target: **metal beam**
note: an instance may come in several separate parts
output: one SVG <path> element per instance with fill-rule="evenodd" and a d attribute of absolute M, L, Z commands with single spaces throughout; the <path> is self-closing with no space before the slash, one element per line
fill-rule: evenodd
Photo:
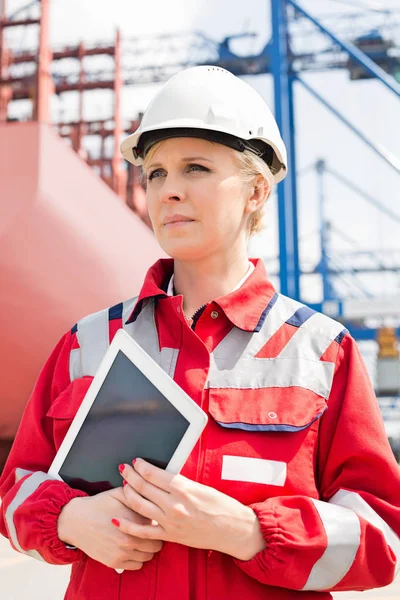
<path fill-rule="evenodd" d="M 329 242 L 329 224 L 326 217 L 326 204 L 324 178 L 324 174 L 326 170 L 325 160 L 319 159 L 316 164 L 319 204 L 320 236 L 320 244 L 321 256 L 320 261 L 315 271 L 320 273 L 322 279 L 323 297 L 324 301 L 336 298 L 336 294 L 330 279 L 331 270 L 328 256 Z"/>
<path fill-rule="evenodd" d="M 310 85 L 301 77 L 297 75 L 296 78 L 309 92 L 350 129 L 379 156 L 396 171 L 397 174 L 400 174 L 400 162 L 398 158 L 380 145 L 379 146 L 373 142 L 360 130 L 352 123 L 347 119 Z"/>
<path fill-rule="evenodd" d="M 39 19 L 33 19 L 30 18 L 26 19 L 17 20 L 13 21 L 9 20 L 4 20 L 2 24 L 2 27 L 6 28 L 7 27 L 16 27 L 33 25 L 37 25 L 41 22 L 40 21 Z"/>
<path fill-rule="evenodd" d="M 371 74 L 379 80 L 391 91 L 398 97 L 400 96 L 400 86 L 393 77 L 389 75 L 363 52 L 353 44 L 345 41 L 336 36 L 331 30 L 326 27 L 319 21 L 302 8 L 298 3 L 293 0 L 286 0 L 287 3 L 294 7 L 296 11 L 297 11 L 314 24 L 317 28 L 331 39 L 334 43 L 338 45 Z"/>
<path fill-rule="evenodd" d="M 342 174 L 337 172 L 330 167 L 326 167 L 326 171 L 361 197 L 374 206 L 380 211 L 385 214 L 393 220 L 400 223 L 400 216 L 395 213 L 387 207 L 385 206 L 378 200 L 363 190 L 347 178 Z"/>
<path fill-rule="evenodd" d="M 272 31 L 271 58 L 272 69 L 274 78 L 275 116 L 288 152 L 288 159 L 289 169 L 288 176 L 278 186 L 279 243 L 280 277 L 280 292 L 296 299 L 300 299 L 300 274 L 298 248 L 297 221 L 297 207 L 295 175 L 294 160 L 294 128 L 293 95 L 289 80 L 287 3 L 280 0 L 271 0 Z"/>
<path fill-rule="evenodd" d="M 344 323 L 349 332 L 355 340 L 360 341 L 376 341 L 379 333 L 379 329 L 374 329 L 364 328 L 354 325 L 350 323 Z M 400 337 L 400 327 L 395 330 L 398 338 Z"/>
<path fill-rule="evenodd" d="M 290 160 L 289 171 L 289 175 L 291 187 L 292 208 L 293 222 L 292 228 L 293 242 L 293 247 L 294 279 L 298 296 L 294 297 L 300 301 L 301 296 L 301 277 L 299 251 L 298 227 L 299 219 L 298 221 L 297 198 L 297 177 L 296 154 L 296 138 L 294 100 L 294 86 L 295 78 L 289 74 L 288 86 L 290 138 L 289 136 L 289 156 Z"/>
<path fill-rule="evenodd" d="M 342 267 L 338 268 L 328 267 L 325 272 L 329 275 L 345 275 L 377 273 L 387 272 L 394 273 L 400 273 L 400 265 L 388 266 L 376 265 L 378 266 L 354 267 Z M 305 275 L 320 274 L 319 264 L 316 268 L 308 270 L 304 270 L 302 273 Z M 277 274 L 270 271 L 269 272 L 270 275 L 275 275 Z"/>

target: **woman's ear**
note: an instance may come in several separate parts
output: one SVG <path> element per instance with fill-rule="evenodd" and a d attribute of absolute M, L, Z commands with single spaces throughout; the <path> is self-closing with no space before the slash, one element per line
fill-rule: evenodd
<path fill-rule="evenodd" d="M 255 212 L 262 207 L 268 196 L 268 183 L 262 175 L 257 175 L 250 189 L 251 194 L 247 202 L 247 212 L 251 213 Z"/>

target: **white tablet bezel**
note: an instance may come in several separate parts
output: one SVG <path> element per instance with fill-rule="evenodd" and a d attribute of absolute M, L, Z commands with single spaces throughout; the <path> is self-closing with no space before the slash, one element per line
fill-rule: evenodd
<path fill-rule="evenodd" d="M 185 418 L 190 424 L 165 469 L 172 473 L 179 473 L 199 438 L 207 423 L 208 418 L 206 414 L 193 400 L 123 329 L 119 329 L 116 334 L 106 353 L 59 449 L 47 473 L 56 479 L 62 480 L 59 472 L 90 409 L 118 353 L 122 351 L 165 397 Z"/>

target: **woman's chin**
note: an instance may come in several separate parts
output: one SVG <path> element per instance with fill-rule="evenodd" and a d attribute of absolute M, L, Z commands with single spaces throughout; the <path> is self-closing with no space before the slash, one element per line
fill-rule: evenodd
<path fill-rule="evenodd" d="M 196 260 L 196 261 L 206 256 L 210 251 L 210 245 L 204 244 L 183 243 L 183 241 L 177 242 L 175 243 L 165 243 L 160 245 L 164 252 L 174 259 L 177 260 L 187 261 Z"/>

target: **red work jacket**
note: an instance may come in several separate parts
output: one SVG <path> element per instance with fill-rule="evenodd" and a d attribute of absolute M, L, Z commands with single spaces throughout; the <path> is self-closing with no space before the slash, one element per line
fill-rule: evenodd
<path fill-rule="evenodd" d="M 27 407 L 0 483 L 1 508 L 0 530 L 17 550 L 53 564 L 72 564 L 71 580 L 66 595 L 66 600 L 230 600 L 234 598 L 250 600 L 328 600 L 331 591 L 366 589 L 390 584 L 400 564 L 400 472 L 391 451 L 371 384 L 356 344 L 340 324 L 274 291 L 261 261 L 253 261 L 256 268 L 239 289 L 208 304 L 192 330 L 183 316 L 182 296 L 169 297 L 165 292 L 173 269 L 173 260 L 160 260 L 149 271 L 138 299 L 131 300 L 84 319 L 63 336 L 44 366 Z M 57 536 L 57 519 L 64 504 L 83 493 L 49 477 L 46 473 L 88 388 L 105 348 L 96 337 L 107 322 L 109 342 L 121 326 L 145 344 L 155 326 L 157 346 L 149 349 L 183 389 L 209 414 L 209 422 L 181 474 L 217 489 L 252 507 L 258 517 L 267 548 L 246 562 L 224 554 L 166 542 L 162 550 L 139 571 L 126 571 L 120 574 L 61 542 Z"/>

